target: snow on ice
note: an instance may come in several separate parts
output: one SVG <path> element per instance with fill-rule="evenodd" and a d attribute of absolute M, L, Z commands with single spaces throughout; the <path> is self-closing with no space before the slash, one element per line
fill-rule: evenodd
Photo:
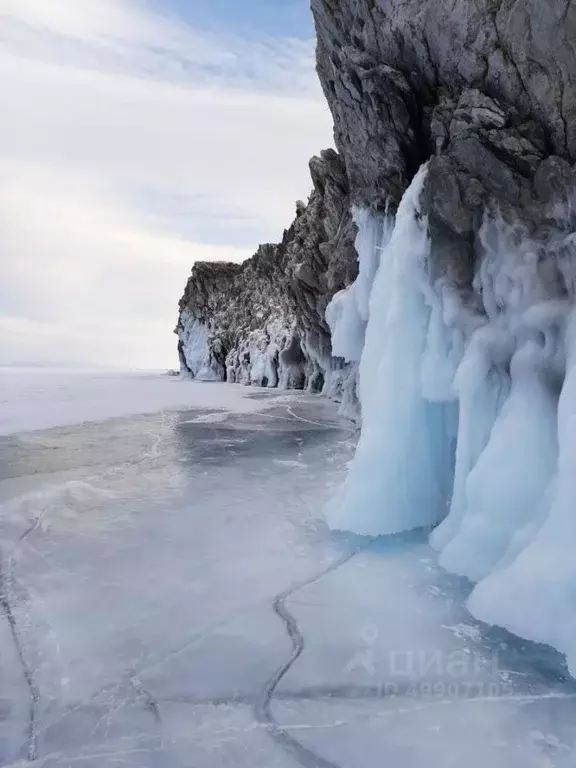
<path fill-rule="evenodd" d="M 571 671 L 576 676 L 576 561 L 573 554 L 576 537 L 576 313 L 565 299 L 566 285 L 571 286 L 566 251 L 574 249 L 573 236 L 560 233 L 543 244 L 514 232 L 501 221 L 487 218 L 481 230 L 482 253 L 474 285 L 476 294 L 482 297 L 484 313 L 466 306 L 445 279 L 430 280 L 430 263 L 434 260 L 426 220 L 419 210 L 419 200 L 426 173 L 424 165 L 403 197 L 389 239 L 374 234 L 383 227 L 379 216 L 369 211 L 356 212 L 361 273 L 356 284 L 335 298 L 327 313 L 337 351 L 349 360 L 359 360 L 363 428 L 356 455 L 340 493 L 326 507 L 330 527 L 375 536 L 430 525 L 432 542 L 444 567 L 477 583 L 468 604 L 475 617 L 504 627 L 528 639 L 548 643 L 566 654 Z M 361 314 L 369 295 L 369 316 Z M 366 286 L 370 274 L 375 275 L 371 291 Z"/>
<path fill-rule="evenodd" d="M 159 372 L 116 372 L 4 368 L 0 370 L 0 435 L 31 431 L 131 415 L 157 412 L 163 409 L 188 408 L 192 409 L 209 408 L 227 412 L 245 413 L 260 410 L 266 406 L 264 401 L 250 398 L 243 387 L 214 383 L 208 386 L 201 383 L 164 375 Z"/>

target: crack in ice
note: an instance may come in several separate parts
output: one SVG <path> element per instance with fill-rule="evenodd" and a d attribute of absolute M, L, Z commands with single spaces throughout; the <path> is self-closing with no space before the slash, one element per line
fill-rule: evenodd
<path fill-rule="evenodd" d="M 294 755 L 304 768 L 339 768 L 338 764 L 321 757 L 304 746 L 287 732 L 287 728 L 279 724 L 272 712 L 271 705 L 277 687 L 304 651 L 305 641 L 296 619 L 286 607 L 286 600 L 300 590 L 317 582 L 325 576 L 341 567 L 373 543 L 371 541 L 355 549 L 333 562 L 330 566 L 314 576 L 294 585 L 276 596 L 273 603 L 273 610 L 283 622 L 292 644 L 292 650 L 287 660 L 281 665 L 270 679 L 252 708 L 257 722 L 263 727 L 274 741 L 286 751 Z"/>

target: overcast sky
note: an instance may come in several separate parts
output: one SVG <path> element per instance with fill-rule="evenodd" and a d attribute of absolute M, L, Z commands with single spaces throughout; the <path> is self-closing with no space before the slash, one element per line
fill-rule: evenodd
<path fill-rule="evenodd" d="M 260 241 L 277 241 L 293 217 L 294 201 L 309 194 L 308 158 L 332 142 L 331 120 L 317 82 L 313 64 L 313 28 L 306 0 L 0 0 L 0 364 L 70 362 L 131 367 L 164 367 L 177 365 L 175 326 L 178 300 L 194 260 L 240 260 L 252 254 Z"/>

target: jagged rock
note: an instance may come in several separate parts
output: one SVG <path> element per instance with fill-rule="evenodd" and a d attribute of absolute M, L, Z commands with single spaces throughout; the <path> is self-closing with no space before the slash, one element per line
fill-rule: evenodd
<path fill-rule="evenodd" d="M 312 391 L 327 391 L 337 399 L 348 378 L 348 370 L 341 361 L 332 358 L 329 329 L 325 319 L 325 310 L 333 295 L 351 283 L 357 275 L 357 261 L 354 246 L 355 229 L 350 210 L 349 186 L 343 162 L 334 150 L 326 150 L 309 162 L 314 189 L 306 206 L 300 200 L 296 206 L 296 218 L 279 244 L 261 245 L 254 257 L 241 264 L 195 263 L 180 304 L 180 314 L 177 329 L 182 370 L 199 379 L 219 380 L 270 387 L 307 388 Z"/>
<path fill-rule="evenodd" d="M 311 0 L 318 33 L 318 71 L 335 118 L 338 147 L 345 157 L 347 167 L 374 184 L 376 169 L 363 170 L 362 153 L 367 143 L 375 148 L 377 167 L 410 168 L 426 154 L 423 113 L 447 97 L 458 97 L 467 88 L 514 108 L 545 126 L 551 152 L 576 159 L 575 91 L 576 87 L 576 51 L 573 44 L 576 22 L 576 7 L 568 0 L 456 0 L 450 3 L 439 3 L 435 0 Z M 398 110 L 411 120 L 411 130 L 401 137 L 398 133 Z M 390 183 L 392 190 L 397 182 L 396 177 Z M 358 184 L 358 193 L 367 185 Z"/>
<path fill-rule="evenodd" d="M 314 188 L 308 204 L 297 203 L 296 219 L 279 245 L 265 245 L 244 265 L 195 265 L 180 306 L 179 341 L 182 368 L 196 376 L 272 386 L 301 386 L 342 396 L 344 387 L 354 399 L 355 369 L 333 358 L 325 312 L 331 298 L 354 281 L 358 270 L 350 205 L 392 214 L 421 164 L 429 164 L 420 204 L 431 239 L 430 278 L 453 286 L 473 312 L 483 312 L 482 300 L 474 281 L 483 250 L 481 232 L 486 216 L 496 217 L 527 232 L 545 248 L 560 208 L 566 224 L 574 217 L 569 190 L 575 179 L 576 139 L 576 6 L 568 0 L 413 0 L 311 0 L 318 35 L 317 70 L 334 119 L 336 148 L 309 162 Z M 564 282 L 570 282 L 573 271 L 564 258 Z M 551 285 L 559 284 L 558 275 L 550 275 Z"/>
<path fill-rule="evenodd" d="M 498 215 L 510 223 L 522 223 L 531 233 L 547 226 L 551 204 L 565 195 L 576 153 L 576 6 L 568 0 L 458 0 L 449 4 L 431 0 L 311 0 L 318 34 L 318 72 L 335 121 L 335 141 L 347 167 L 353 202 L 381 208 L 387 203 L 397 204 L 422 161 L 430 161 L 422 202 L 422 213 L 427 214 L 436 262 L 431 267 L 434 275 L 444 275 L 461 290 L 472 291 L 474 266 L 478 253 L 478 234 L 485 214 Z"/>
<path fill-rule="evenodd" d="M 576 646 L 573 615 L 575 455 L 573 434 L 576 387 L 576 2 L 563 0 L 311 0 L 318 32 L 318 71 L 334 117 L 336 145 L 346 164 L 352 202 L 368 207 L 357 237 L 361 277 L 365 253 L 376 250 L 371 232 L 377 228 L 374 212 L 389 203 L 398 215 L 374 280 L 364 341 L 351 343 L 361 349 L 363 435 L 344 486 L 326 512 L 330 526 L 372 536 L 437 525 L 430 538 L 443 568 L 478 583 L 467 601 L 473 615 L 538 643 L 548 643 L 567 655 L 569 672 L 576 677 Z M 357 281 L 328 311 L 334 326 L 334 348 L 350 340 Z"/>

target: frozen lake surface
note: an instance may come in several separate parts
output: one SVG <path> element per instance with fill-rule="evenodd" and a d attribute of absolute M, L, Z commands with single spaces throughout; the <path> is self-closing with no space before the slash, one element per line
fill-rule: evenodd
<path fill-rule="evenodd" d="M 135 371 L 131 372 L 98 370 L 27 369 L 0 366 L 0 435 L 10 434 L 125 416 L 178 408 L 201 407 L 239 413 L 256 411 L 261 408 L 259 401 L 248 396 L 248 390 L 242 386 L 231 386 L 222 382 L 200 383 L 152 371 Z"/>
<path fill-rule="evenodd" d="M 417 768 L 424 766 L 483 768 L 572 768 L 576 763 L 576 684 L 566 676 L 562 656 L 476 623 L 464 608 L 468 585 L 443 573 L 423 533 L 371 541 L 329 534 L 322 515 L 323 504 L 339 488 L 357 436 L 329 401 L 293 393 L 247 390 L 237 397 L 245 404 L 207 407 L 207 384 L 194 408 L 0 437 L 0 528 L 2 548 L 0 638 L 0 765 L 172 768 Z"/>

